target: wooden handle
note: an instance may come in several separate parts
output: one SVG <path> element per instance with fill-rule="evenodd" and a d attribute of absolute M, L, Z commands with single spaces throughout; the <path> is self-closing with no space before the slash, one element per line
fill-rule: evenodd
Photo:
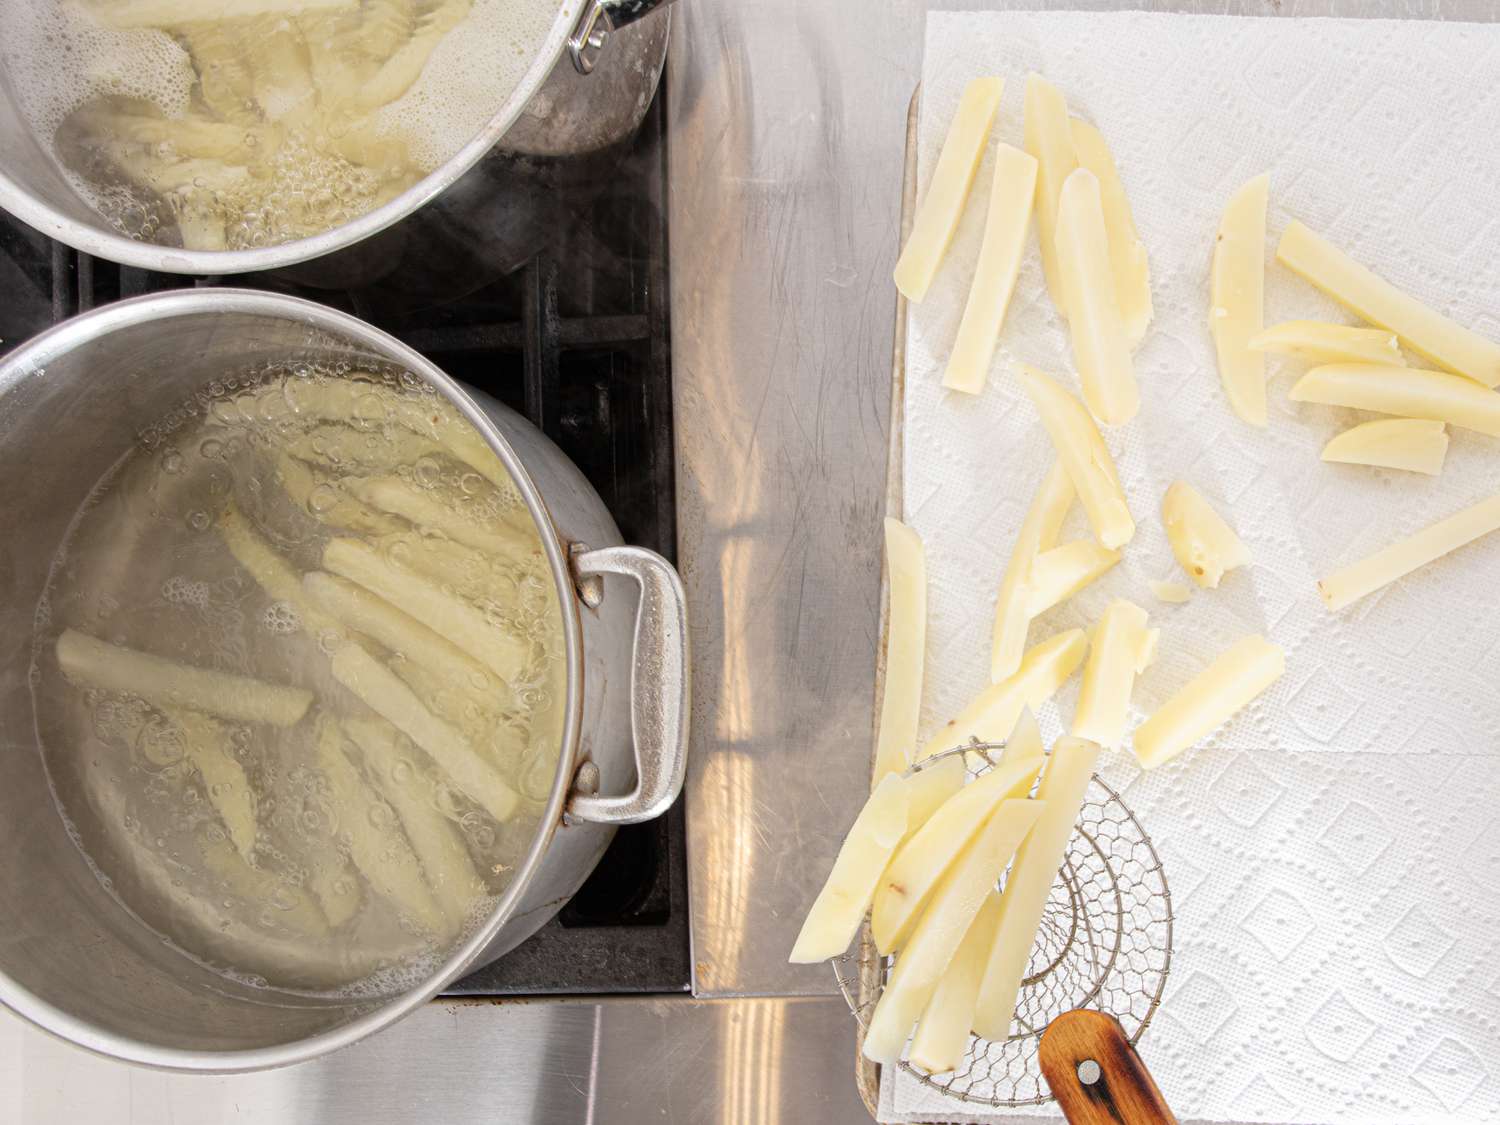
<path fill-rule="evenodd" d="M 1053 1019 L 1041 1038 L 1039 1053 L 1041 1069 L 1070 1125 L 1178 1125 L 1147 1069 L 1113 1017 L 1093 1010 L 1073 1010 Z"/>

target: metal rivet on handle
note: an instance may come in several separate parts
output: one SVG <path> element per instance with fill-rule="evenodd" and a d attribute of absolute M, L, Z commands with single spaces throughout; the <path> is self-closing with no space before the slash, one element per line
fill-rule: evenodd
<path fill-rule="evenodd" d="M 1102 1072 L 1099 1063 L 1092 1059 L 1085 1059 L 1077 1065 L 1077 1074 L 1081 1083 L 1086 1086 L 1090 1086 L 1099 1081 Z"/>

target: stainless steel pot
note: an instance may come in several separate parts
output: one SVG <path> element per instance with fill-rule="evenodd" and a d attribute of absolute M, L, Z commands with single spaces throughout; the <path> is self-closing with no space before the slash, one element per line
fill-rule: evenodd
<path fill-rule="evenodd" d="M 240 290 L 200 288 L 120 302 L 75 318 L 38 337 L 0 364 L 0 506 L 9 527 L 0 554 L 0 856 L 0 1002 L 36 1024 L 90 1050 L 128 1061 L 182 1070 L 239 1071 L 297 1062 L 352 1042 L 404 1016 L 462 973 L 502 955 L 552 917 L 593 868 L 618 824 L 653 818 L 674 801 L 684 777 L 688 707 L 687 640 L 683 591 L 672 566 L 650 550 L 624 546 L 603 503 L 574 465 L 543 435 L 497 401 L 464 389 L 410 349 L 360 321 L 304 300 Z M 558 766 L 541 826 L 516 876 L 488 921 L 421 985 L 379 1003 L 312 999 L 240 986 L 173 951 L 105 891 L 66 832 L 49 793 L 27 682 L 34 614 L 52 556 L 86 492 L 147 427 L 221 374 L 262 363 L 352 359 L 394 362 L 431 384 L 473 423 L 509 470 L 539 526 L 565 622 L 568 710 Z"/>
<path fill-rule="evenodd" d="M 277 269 L 320 258 L 318 269 L 299 269 L 295 279 L 304 284 L 359 285 L 398 272 L 408 247 L 458 249 L 471 264 L 487 266 L 492 273 L 512 268 L 535 250 L 538 236 L 564 219 L 573 194 L 602 179 L 643 118 L 660 76 L 668 33 L 667 14 L 641 19 L 667 0 L 563 0 L 545 38 L 532 46 L 533 62 L 520 83 L 482 131 L 443 165 L 382 207 L 317 236 L 252 250 L 194 251 L 133 240 L 116 232 L 68 183 L 48 148 L 28 130 L 0 51 L 0 206 L 45 234 L 92 255 L 150 270 L 201 275 L 221 275 Z M 450 276 L 465 269 L 461 260 L 448 265 Z M 384 237 L 356 246 L 381 231 Z"/>

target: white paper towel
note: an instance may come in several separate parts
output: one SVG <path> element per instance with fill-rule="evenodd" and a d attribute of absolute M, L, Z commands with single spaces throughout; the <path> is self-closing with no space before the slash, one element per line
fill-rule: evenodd
<path fill-rule="evenodd" d="M 1286 222 L 1298 217 L 1392 281 L 1486 335 L 1500 338 L 1500 85 L 1500 29 L 1463 24 L 1072 13 L 933 13 L 928 20 L 919 138 L 919 189 L 925 185 L 964 83 L 986 73 L 1008 80 L 995 136 L 1019 146 L 1024 75 L 1036 69 L 1062 88 L 1074 113 L 1096 123 L 1112 147 L 1151 261 L 1156 318 L 1136 357 L 1143 407 L 1132 425 L 1107 432 L 1139 529 L 1120 567 L 1032 627 L 1032 641 L 1095 619 L 1110 598 L 1131 597 L 1162 627 L 1159 661 L 1139 680 L 1133 707 L 1139 720 L 1239 635 L 1261 631 L 1288 651 L 1288 673 L 1269 693 L 1183 762 L 1131 783 L 1127 797 L 1164 853 L 1178 918 L 1172 979 L 1143 1050 L 1180 1116 L 1225 1121 L 1387 1122 L 1500 1120 L 1500 967 L 1486 960 L 1500 945 L 1500 842 L 1485 833 L 1500 781 L 1500 541 L 1472 546 L 1334 617 L 1317 598 L 1315 579 L 1497 489 L 1497 441 L 1457 429 L 1440 478 L 1319 462 L 1322 444 L 1357 418 L 1351 411 L 1289 403 L 1285 392 L 1303 365 L 1271 359 L 1270 426 L 1261 432 L 1238 421 L 1223 400 L 1207 326 L 1209 260 L 1219 212 L 1232 190 L 1258 172 L 1272 172 L 1267 261 Z M 939 386 L 977 255 L 988 192 L 988 157 L 950 254 L 926 301 L 909 309 L 904 464 L 905 516 L 927 542 L 930 622 L 924 735 L 985 687 L 995 589 L 1023 513 L 1054 453 L 1013 372 L 1020 359 L 1061 374 L 1073 368 L 1066 330 L 1048 300 L 1035 248 L 1027 253 L 986 393 L 974 399 Z M 1183 580 L 1160 529 L 1159 500 L 1176 478 L 1191 480 L 1242 534 L 1255 563 L 1178 607 L 1155 602 L 1147 579 Z M 1268 264 L 1267 324 L 1293 318 L 1350 319 L 1299 279 Z M 891 1117 L 966 1114 L 889 1070 L 885 1094 Z M 1049 737 L 1072 710 L 1075 687 L 1042 717 Z M 1088 532 L 1076 510 L 1063 539 Z M 1128 759 L 1111 764 L 1110 775 L 1131 779 Z"/>

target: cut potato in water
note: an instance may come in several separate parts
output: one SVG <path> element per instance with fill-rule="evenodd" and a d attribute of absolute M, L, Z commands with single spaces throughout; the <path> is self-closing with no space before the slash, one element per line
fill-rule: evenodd
<path fill-rule="evenodd" d="M 889 775 L 879 782 L 848 832 L 824 886 L 807 915 L 789 958 L 792 963 L 812 963 L 839 955 L 848 948 L 868 908 L 887 863 L 906 833 L 908 812 L 907 781 L 897 775 Z"/>
<path fill-rule="evenodd" d="M 1409 418 L 1438 421 L 1492 436 L 1500 436 L 1500 394 L 1467 378 L 1445 372 L 1367 364 L 1338 364 L 1316 367 L 1304 375 L 1290 390 L 1291 400 L 1367 410 Z"/>
<path fill-rule="evenodd" d="M 1143 338 L 1153 316 L 1153 308 L 1147 255 L 1137 231 L 1129 201 L 1112 155 L 1101 133 L 1091 124 L 1075 117 L 1070 122 L 1072 140 L 1079 165 L 1092 173 L 1099 183 L 1109 247 L 1109 257 L 1118 306 L 1128 341 L 1133 347 Z"/>
<path fill-rule="evenodd" d="M 968 83 L 944 140 L 931 181 L 921 199 L 909 237 L 893 273 L 897 289 L 912 302 L 921 303 L 946 254 L 968 198 L 1001 98 L 1004 82 L 998 78 L 979 78 Z"/>
<path fill-rule="evenodd" d="M 1057 259 L 1056 236 L 1060 199 L 1064 183 L 1080 164 L 1074 146 L 1066 98 L 1062 93 L 1039 75 L 1032 73 L 1026 79 L 1023 115 L 1023 148 L 1038 161 L 1036 210 L 1039 246 L 1048 291 L 1057 310 L 1065 319 L 1069 314 Z"/>
<path fill-rule="evenodd" d="M 934 1074 L 954 1070 L 961 1062 L 970 1037 L 970 1029 L 977 1006 L 979 989 L 1000 916 L 1000 895 L 993 891 L 984 901 L 937 986 L 921 1017 L 911 1043 L 909 1062 Z"/>
<path fill-rule="evenodd" d="M 1033 499 L 1020 528 L 999 591 L 992 637 L 991 682 L 999 683 L 1013 675 L 1022 663 L 1035 598 L 1032 590 L 1038 554 L 1052 546 L 1075 496 L 1075 491 L 1066 469 L 1059 460 L 1049 471 Z"/>
<path fill-rule="evenodd" d="M 1326 443 L 1321 455 L 1323 461 L 1374 466 L 1435 475 L 1441 473 L 1449 443 L 1444 422 L 1420 419 L 1385 419 L 1363 423 L 1341 433 Z"/>
<path fill-rule="evenodd" d="M 1019 992 L 1052 887 L 1060 869 L 1100 753 L 1100 747 L 1081 738 L 1063 737 L 1054 745 L 1037 792 L 1037 803 L 1046 806 L 1016 856 L 1003 888 L 999 920 L 981 981 L 973 1028 L 981 1037 L 1002 1042 L 1008 1037 Z"/>
<path fill-rule="evenodd" d="M 1129 340 L 1120 310 L 1109 259 L 1109 245 L 1098 178 L 1085 168 L 1077 168 L 1064 182 L 1059 199 L 1055 237 L 1057 263 L 1067 307 L 1074 361 L 1080 377 L 1085 402 L 1096 419 L 1106 426 L 1121 426 L 1136 417 L 1140 404 Z"/>
<path fill-rule="evenodd" d="M 972 738 L 987 743 L 1003 743 L 1010 737 L 1023 710 L 1027 708 L 1037 709 L 1059 689 L 1082 663 L 1089 644 L 1082 629 L 1073 629 L 1058 634 L 1028 649 L 1016 674 L 982 692 L 954 719 L 948 722 L 927 740 L 917 758 L 921 760 L 945 750 L 964 745 Z"/>
<path fill-rule="evenodd" d="M 1108 606 L 1095 629 L 1075 711 L 1072 733 L 1109 749 L 1117 749 L 1124 740 L 1131 696 L 1137 675 L 1147 667 L 1154 656 L 1157 631 L 1149 629 L 1146 611 L 1121 598 Z"/>
<path fill-rule="evenodd" d="M 1045 800 L 1011 800 L 1003 802 L 937 887 L 895 966 L 868 1025 L 862 1053 L 873 1061 L 890 1064 L 898 1060 L 912 1028 L 924 1011 L 968 930 L 1005 867 L 1047 807 Z"/>
<path fill-rule="evenodd" d="M 1006 144 L 997 145 L 990 198 L 979 259 L 952 351 L 943 378 L 943 387 L 976 395 L 983 390 L 1021 263 L 1035 194 L 1037 163 L 1032 156 Z"/>
<path fill-rule="evenodd" d="M 1032 568 L 1030 614 L 1036 617 L 1069 599 L 1092 583 L 1117 564 L 1121 557 L 1120 552 L 1103 547 L 1094 540 L 1073 541 L 1047 550 L 1037 556 Z"/>
<path fill-rule="evenodd" d="M 962 788 L 913 835 L 891 859 L 876 887 L 871 912 L 871 928 L 878 951 L 886 955 L 903 945 L 926 902 L 928 894 L 1003 801 L 1027 796 L 1044 760 L 1040 756 L 999 764 Z"/>
<path fill-rule="evenodd" d="M 1233 530 L 1192 485 L 1177 480 L 1168 489 L 1163 501 L 1163 522 L 1169 543 L 1180 566 L 1201 588 L 1217 588 L 1225 573 L 1248 564 L 1252 560 L 1248 549 Z"/>
<path fill-rule="evenodd" d="M 1133 537 L 1135 529 L 1111 454 L 1091 416 L 1081 403 L 1053 380 L 1036 368 L 1022 364 L 1020 376 L 1022 383 L 1037 408 L 1044 426 L 1078 494 L 1096 538 L 1107 548 L 1119 549 Z"/>
<path fill-rule="evenodd" d="M 115 645 L 69 628 L 56 641 L 56 656 L 66 677 L 108 691 L 137 696 L 154 705 L 181 708 L 236 721 L 263 723 L 284 727 L 294 725 L 306 714 L 313 701 L 312 693 L 301 688 L 264 682 L 255 678 L 214 671 Z"/>
<path fill-rule="evenodd" d="M 1268 689 L 1285 672 L 1284 650 L 1255 634 L 1242 638 L 1184 686 L 1134 731 L 1134 751 L 1144 768 L 1158 767 L 1198 742 Z"/>
<path fill-rule="evenodd" d="M 1269 175 L 1261 174 L 1240 188 L 1228 201 L 1219 226 L 1212 259 L 1209 325 L 1215 346 L 1222 385 L 1232 408 L 1241 419 L 1259 427 L 1267 424 L 1264 352 L 1252 348 L 1249 342 L 1263 330 L 1264 266 Z"/>
<path fill-rule="evenodd" d="M 920 537 L 908 526 L 888 517 L 884 523 L 889 604 L 886 633 L 887 641 L 874 779 L 877 784 L 888 774 L 904 770 L 916 748 L 925 654 L 927 615 L 927 589 L 924 548 Z"/>
<path fill-rule="evenodd" d="M 163 706 L 159 709 L 169 720 L 180 738 L 184 756 L 198 772 L 210 804 L 218 814 L 235 848 L 247 862 L 252 862 L 258 832 L 256 799 L 243 765 L 234 755 L 229 731 L 213 718 L 183 708 Z"/>
<path fill-rule="evenodd" d="M 1500 494 L 1471 506 L 1332 574 L 1318 583 L 1319 592 L 1329 609 L 1337 612 L 1363 597 L 1459 548 L 1500 529 Z"/>
<path fill-rule="evenodd" d="M 1396 333 L 1407 346 L 1440 367 L 1492 388 L 1500 384 L 1500 345 L 1459 324 L 1392 285 L 1298 221 L 1292 221 L 1283 234 L 1277 249 L 1277 260 L 1365 320 Z"/>
<path fill-rule="evenodd" d="M 1251 339 L 1248 346 L 1254 350 L 1287 355 L 1321 364 L 1351 362 L 1405 366 L 1396 334 L 1387 330 L 1295 319 L 1263 330 Z"/>

